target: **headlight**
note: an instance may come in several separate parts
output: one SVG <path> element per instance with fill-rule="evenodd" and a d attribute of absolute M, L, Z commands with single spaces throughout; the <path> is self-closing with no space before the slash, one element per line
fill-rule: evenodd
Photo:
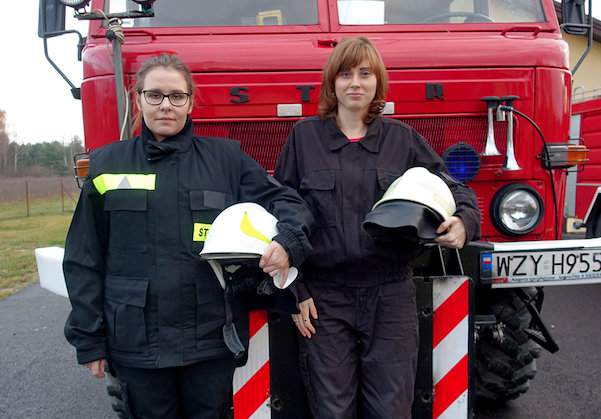
<path fill-rule="evenodd" d="M 498 229 L 505 234 L 514 235 L 521 235 L 529 233 L 538 225 L 542 218 L 544 212 L 544 208 L 542 200 L 536 191 L 531 187 L 526 185 L 512 184 L 501 189 L 494 197 L 491 209 L 493 222 Z"/>
<path fill-rule="evenodd" d="M 78 10 L 86 6 L 87 6 L 90 1 L 91 0 L 60 0 L 61 3 L 69 7 L 71 7 L 77 10 Z"/>

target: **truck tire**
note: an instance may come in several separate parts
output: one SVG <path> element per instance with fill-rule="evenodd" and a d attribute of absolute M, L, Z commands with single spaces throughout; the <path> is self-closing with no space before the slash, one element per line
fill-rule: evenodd
<path fill-rule="evenodd" d="M 105 370 L 105 377 L 106 388 L 110 401 L 112 409 L 120 419 L 132 419 L 129 408 L 125 399 L 121 382 L 117 378 L 113 371 L 107 367 Z"/>
<path fill-rule="evenodd" d="M 524 303 L 518 296 L 515 290 L 491 290 L 489 312 L 496 316 L 497 325 L 484 327 L 479 332 L 476 344 L 475 379 L 477 399 L 485 401 L 504 402 L 518 397 L 529 389 L 530 382 L 536 375 L 536 359 L 540 354 L 541 350 L 540 346 L 531 340 L 524 330 L 531 326 L 531 316 Z M 534 299 L 538 291 L 534 287 L 523 289 L 530 298 Z"/>

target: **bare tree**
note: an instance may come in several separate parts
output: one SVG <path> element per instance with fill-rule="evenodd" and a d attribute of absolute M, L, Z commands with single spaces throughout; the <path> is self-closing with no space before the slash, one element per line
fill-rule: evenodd
<path fill-rule="evenodd" d="M 6 131 L 6 112 L 0 109 L 0 173 L 5 173 L 8 168 L 8 155 L 9 137 Z"/>

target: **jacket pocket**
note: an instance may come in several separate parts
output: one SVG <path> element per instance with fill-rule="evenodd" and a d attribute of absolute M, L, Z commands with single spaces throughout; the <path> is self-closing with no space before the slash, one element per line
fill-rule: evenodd
<path fill-rule="evenodd" d="M 190 190 L 189 197 L 191 217 L 191 226 L 188 226 L 184 237 L 188 237 L 191 244 L 191 249 L 193 253 L 198 254 L 202 249 L 209 229 L 215 219 L 221 211 L 232 203 L 232 195 L 223 192 L 208 190 Z"/>
<path fill-rule="evenodd" d="M 336 204 L 336 177 L 335 170 L 331 169 L 326 169 L 322 170 L 317 170 L 307 173 L 301 180 L 299 191 L 304 200 L 306 201 L 316 221 L 316 226 L 334 226 L 336 223 L 338 208 Z"/>
<path fill-rule="evenodd" d="M 401 176 L 401 173 L 398 171 L 394 171 L 383 169 L 378 168 L 376 171 L 378 184 L 380 191 L 386 191 L 389 187 L 397 178 Z"/>
<path fill-rule="evenodd" d="M 200 283 L 196 283 L 196 330 L 197 346 L 204 348 L 208 346 L 213 346 L 216 341 L 222 342 L 222 328 L 225 323 L 225 317 L 224 294 L 222 289 L 217 280 L 211 277 L 207 278 L 205 277 L 201 287 Z"/>
<path fill-rule="evenodd" d="M 105 283 L 105 318 L 107 326 L 109 342 L 111 349 L 130 352 L 141 352 L 147 349 L 148 341 L 146 325 L 145 310 L 147 300 L 148 278 L 144 277 L 107 276 Z"/>
<path fill-rule="evenodd" d="M 106 255 L 106 267 L 108 275 L 128 277 L 142 277 L 146 276 L 151 268 L 149 261 L 149 255 L 147 242 L 141 243 L 132 243 L 125 248 L 109 249 Z"/>
<path fill-rule="evenodd" d="M 147 191 L 143 190 L 112 190 L 107 193 L 104 202 L 104 210 L 110 213 L 110 219 L 109 250 L 121 250 L 142 245 L 147 242 Z"/>

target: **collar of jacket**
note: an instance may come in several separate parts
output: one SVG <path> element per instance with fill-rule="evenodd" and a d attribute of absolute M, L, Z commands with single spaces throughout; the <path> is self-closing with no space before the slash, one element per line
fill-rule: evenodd
<path fill-rule="evenodd" d="M 368 129 L 366 135 L 358 143 L 365 149 L 370 152 L 375 153 L 379 152 L 380 142 L 380 133 L 382 122 L 381 117 L 377 117 L 368 125 Z M 337 126 L 335 118 L 328 118 L 325 122 L 328 130 L 329 136 L 327 145 L 330 151 L 335 151 L 351 143 Z"/>
<path fill-rule="evenodd" d="M 154 136 L 142 119 L 142 124 L 141 137 L 144 144 L 144 150 L 148 161 L 154 161 L 159 160 L 175 152 L 176 153 L 185 152 L 189 150 L 192 144 L 192 134 L 193 126 L 191 118 L 189 116 L 182 130 L 173 136 L 165 138 L 164 140 L 160 142 L 155 140 Z"/>

